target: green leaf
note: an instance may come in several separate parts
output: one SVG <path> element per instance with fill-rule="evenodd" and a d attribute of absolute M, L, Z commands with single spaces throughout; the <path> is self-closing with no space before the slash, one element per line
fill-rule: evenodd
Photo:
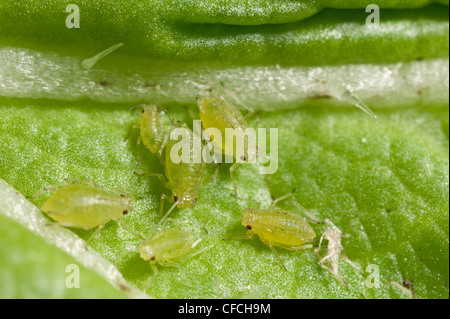
<path fill-rule="evenodd" d="M 369 13 L 364 12 L 368 1 L 279 1 L 256 0 L 252 1 L 172 0 L 155 0 L 151 1 L 127 0 L 77 1 L 80 11 L 80 29 L 66 28 L 65 23 L 69 13 L 64 12 L 68 3 L 56 0 L 37 2 L 7 0 L 0 3 L 0 41 L 27 47 L 35 47 L 61 51 L 69 55 L 77 55 L 85 48 L 92 48 L 92 55 L 116 43 L 125 43 L 121 51 L 131 55 L 185 61 L 227 61 L 235 64 L 264 63 L 278 63 L 282 65 L 303 65 L 361 63 L 382 63 L 448 56 L 448 1 L 439 1 L 447 6 L 437 5 L 415 10 L 396 10 L 390 8 L 414 8 L 423 6 L 433 1 L 379 1 L 381 19 L 379 28 L 368 28 L 365 23 Z M 338 8 L 322 10 L 327 7 Z"/>
<path fill-rule="evenodd" d="M 154 297 L 237 297 L 257 292 L 263 297 L 303 298 L 308 297 L 336 298 L 345 297 L 408 297 L 389 285 L 386 278 L 399 282 L 407 279 L 415 283 L 417 293 L 422 297 L 443 298 L 448 296 L 448 138 L 442 130 L 442 119 L 449 115 L 446 107 L 429 109 L 380 111 L 376 120 L 355 109 L 334 109 L 316 107 L 282 112 L 260 114 L 259 127 L 279 127 L 279 170 L 266 181 L 250 163 L 236 170 L 240 195 L 262 202 L 262 206 L 270 204 L 270 195 L 279 196 L 296 188 L 295 199 L 322 218 L 329 218 L 351 237 L 343 242 L 349 258 L 364 270 L 370 264 L 378 265 L 381 275 L 380 289 L 367 288 L 361 275 L 345 263 L 341 263 L 341 273 L 348 281 L 350 289 L 346 290 L 326 271 L 319 267 L 313 251 L 279 252 L 290 272 L 283 271 L 272 252 L 258 240 L 241 242 L 225 242 L 220 239 L 245 234 L 245 228 L 240 225 L 242 210 L 251 204 L 231 197 L 232 187 L 226 164 L 215 181 L 201 189 L 198 207 L 175 212 L 173 217 L 186 223 L 185 227 L 198 237 L 203 237 L 200 247 L 214 247 L 182 265 L 187 282 L 176 269 L 163 269 L 154 277 L 147 262 L 141 260 L 135 248 L 140 242 L 112 221 L 93 241 L 92 247 L 117 267 L 131 285 Z M 163 172 L 157 158 L 144 152 L 143 166 L 136 167 L 136 145 L 133 139 L 123 141 L 130 125 L 136 121 L 135 115 L 125 112 L 129 105 L 106 105 L 85 101 L 81 103 L 41 100 L 7 101 L 1 102 L 0 145 L 2 152 L 0 176 L 25 195 L 31 195 L 43 187 L 56 184 L 63 180 L 93 179 L 98 183 L 107 187 L 129 186 L 144 199 L 135 202 L 135 210 L 123 219 L 130 227 L 144 234 L 150 231 L 149 223 L 157 220 L 160 194 L 168 193 L 157 179 L 145 179 L 134 176 L 133 171 Z M 169 112 L 175 119 L 186 120 L 187 116 L 181 108 L 172 105 Z M 208 236 L 202 233 L 203 224 L 209 213 Z M 49 195 L 31 201 L 39 207 Z M 87 239 L 91 233 L 76 231 L 82 238 Z M 323 228 L 319 226 L 315 228 L 319 235 Z"/>
<path fill-rule="evenodd" d="M 4 1 L 0 2 L 0 228 L 5 240 L 0 246 L 1 297 L 98 297 L 221 298 L 249 296 L 263 298 L 406 298 L 412 297 L 389 282 L 412 281 L 418 296 L 425 298 L 448 298 L 449 256 L 448 1 L 405 1 L 379 1 L 382 21 L 378 30 L 366 28 L 366 1 L 122 1 L 80 1 L 81 29 L 66 29 L 66 1 Z M 135 209 L 122 220 L 138 233 L 148 234 L 158 215 L 160 194 L 170 194 L 156 178 L 138 178 L 133 172 L 164 172 L 157 158 L 142 148 L 142 166 L 137 166 L 137 132 L 123 140 L 138 117 L 127 109 L 138 103 L 162 103 L 172 118 L 190 123 L 185 104 L 196 113 L 195 99 L 222 83 L 259 112 L 251 124 L 267 128 L 278 128 L 279 167 L 276 173 L 265 178 L 255 165 L 243 165 L 236 170 L 239 196 L 260 202 L 262 208 L 270 205 L 272 199 L 296 189 L 295 200 L 322 219 L 328 218 L 350 237 L 342 240 L 347 256 L 363 273 L 341 260 L 339 271 L 350 287 L 346 289 L 331 274 L 319 266 L 313 250 L 294 251 L 277 250 L 289 272 L 282 270 L 274 253 L 257 238 L 250 241 L 226 241 L 222 239 L 246 234 L 241 222 L 243 209 L 255 205 L 252 201 L 239 200 L 231 195 L 233 189 L 227 165 L 222 165 L 215 181 L 202 187 L 197 207 L 175 211 L 172 217 L 202 241 L 196 248 L 213 247 L 181 265 L 181 270 L 161 267 L 157 277 L 135 249 L 140 242 L 113 221 L 100 231 L 87 252 L 82 244 L 93 232 L 45 226 L 47 219 L 38 209 L 51 194 L 27 200 L 23 197 L 65 180 L 91 179 L 106 187 L 119 188 L 125 184 L 143 199 L 134 201 Z M 81 68 L 82 61 L 119 42 L 125 45 L 88 70 Z M 67 264 L 80 264 L 81 289 L 65 288 Z M 376 120 L 353 106 L 363 101 L 379 116 Z M 380 287 L 369 288 L 374 265 L 379 269 Z M 323 225 L 313 225 L 319 239 L 325 229 Z"/>
<path fill-rule="evenodd" d="M 139 295 L 123 279 L 113 266 L 105 261 L 94 252 L 85 250 L 83 242 L 68 230 L 52 229 L 45 225 L 49 223 L 36 208 L 25 200 L 18 192 L 8 186 L 4 181 L 0 180 L 0 229 L 2 236 L 0 251 L 2 258 L 0 262 L 0 298 L 125 298 L 129 296 L 122 291 L 111 289 L 111 281 L 118 285 L 130 294 Z M 82 262 L 75 257 L 82 257 Z M 108 277 L 109 281 L 102 277 Z"/>

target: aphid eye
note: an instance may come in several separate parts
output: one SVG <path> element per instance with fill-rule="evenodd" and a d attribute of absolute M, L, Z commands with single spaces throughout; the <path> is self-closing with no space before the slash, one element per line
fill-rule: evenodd
<path fill-rule="evenodd" d="M 153 261 L 157 258 L 154 256 L 153 256 L 149 259 L 152 261 Z"/>
<path fill-rule="evenodd" d="M 247 225 L 246 228 L 250 230 L 252 229 L 252 226 L 251 225 Z"/>
<path fill-rule="evenodd" d="M 125 198 L 123 197 L 127 197 L 123 194 L 121 194 L 120 197 Z"/>
<path fill-rule="evenodd" d="M 178 200 L 178 196 L 174 196 L 174 201 L 177 202 Z"/>
<path fill-rule="evenodd" d="M 146 110 L 142 109 L 142 113 L 145 113 L 145 111 Z"/>
<path fill-rule="evenodd" d="M 246 161 L 246 157 L 245 156 L 241 156 L 240 158 L 242 161 Z"/>
<path fill-rule="evenodd" d="M 194 200 L 195 204 L 198 200 L 198 198 L 195 198 Z"/>
<path fill-rule="evenodd" d="M 128 212 L 128 210 L 124 210 L 123 213 L 123 215 L 126 215 Z"/>

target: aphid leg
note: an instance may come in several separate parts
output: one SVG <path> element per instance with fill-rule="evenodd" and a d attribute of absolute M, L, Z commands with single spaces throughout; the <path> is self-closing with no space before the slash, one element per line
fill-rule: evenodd
<path fill-rule="evenodd" d="M 358 267 L 344 254 L 343 253 L 342 257 L 344 260 L 346 262 L 359 273 L 364 277 L 364 272 Z"/>
<path fill-rule="evenodd" d="M 62 222 L 50 222 L 45 225 L 46 226 L 57 227 L 61 227 L 78 228 L 88 230 L 92 229 L 92 228 L 74 224 Z M 64 215 L 62 214 L 58 214 L 54 212 L 51 212 L 52 215 Z M 48 213 L 46 212 L 44 211 L 44 213 Z"/>
<path fill-rule="evenodd" d="M 132 126 L 131 126 L 129 130 L 128 131 L 127 135 L 124 137 L 124 141 L 128 140 L 130 137 L 134 129 L 140 128 L 138 127 L 140 126 L 136 124 Z"/>
<path fill-rule="evenodd" d="M 193 253 L 192 253 L 188 256 L 186 256 L 187 259 L 191 259 L 196 256 L 204 252 L 213 247 L 213 245 L 209 245 L 211 246 L 204 247 Z"/>
<path fill-rule="evenodd" d="M 138 166 L 140 166 L 142 162 L 142 154 L 140 145 L 141 141 L 141 137 L 140 135 L 137 139 L 137 148 L 138 162 Z"/>
<path fill-rule="evenodd" d="M 230 167 L 229 172 L 230 170 L 230 176 L 233 183 L 234 192 L 234 196 L 237 197 L 237 184 L 236 180 L 233 175 L 233 173 L 237 167 L 238 167 L 240 163 L 235 163 Z"/>
<path fill-rule="evenodd" d="M 160 147 L 157 153 L 158 157 L 160 161 L 163 166 L 165 165 L 165 162 L 163 154 L 164 148 L 165 148 L 167 144 L 172 130 L 170 128 L 164 135 L 164 137 Z M 166 113 L 166 114 L 169 118 L 174 126 L 173 121 Z"/>
<path fill-rule="evenodd" d="M 140 177 L 147 177 L 154 176 L 158 177 L 158 178 L 165 187 L 170 189 L 168 182 L 164 176 L 165 175 L 163 175 L 159 173 L 145 173 L 139 174 L 141 173 L 134 172 L 134 174 Z"/>
<path fill-rule="evenodd" d="M 180 275 L 180 277 L 184 283 L 188 286 L 192 287 L 191 283 L 188 279 L 184 271 L 179 263 L 173 262 L 167 262 L 161 261 L 159 262 L 161 266 L 166 267 L 177 268 Z"/>
<path fill-rule="evenodd" d="M 206 185 L 212 182 L 217 178 L 220 166 L 218 165 L 217 164 L 215 171 L 213 175 L 207 179 L 204 179 L 202 184 L 205 185 Z"/>
<path fill-rule="evenodd" d="M 161 217 L 163 213 L 163 206 L 164 200 L 170 201 L 171 197 L 167 196 L 166 194 L 162 194 L 160 201 L 160 219 L 157 224 L 158 227 L 163 225 L 167 219 L 167 218 L 177 205 L 178 203 L 176 200 L 175 202 L 165 215 L 161 218 Z"/>
<path fill-rule="evenodd" d="M 209 234 L 207 229 L 206 227 L 209 220 L 209 218 L 211 210 L 209 208 L 205 218 L 203 225 L 203 229 L 205 233 L 206 234 L 208 235 Z M 212 202 L 211 205 L 212 207 Z"/>
<path fill-rule="evenodd" d="M 316 247 L 315 252 L 318 257 L 319 261 L 318 263 L 320 267 L 326 270 L 332 274 L 347 290 L 348 288 L 348 286 L 346 282 L 344 277 L 339 274 L 336 270 L 329 267 L 325 265 L 325 261 L 330 258 L 334 256 L 330 255 L 325 256 L 327 257 L 322 258 L 319 253 L 319 249 L 317 248 Z"/>
<path fill-rule="evenodd" d="M 267 244 L 267 245 L 272 251 L 276 256 L 278 259 L 280 264 L 285 271 L 288 271 L 283 262 L 280 256 L 274 247 L 269 241 Z"/>
<path fill-rule="evenodd" d="M 248 232 L 247 231 L 247 235 L 245 236 L 236 236 L 234 237 L 224 238 L 221 240 L 249 240 L 254 238 L 253 234 L 252 234 Z"/>
<path fill-rule="evenodd" d="M 99 232 L 104 226 L 105 225 L 99 225 L 92 235 L 89 237 L 85 244 L 85 246 L 86 250 L 87 250 L 90 244 L 93 239 Z"/>
<path fill-rule="evenodd" d="M 154 276 L 157 276 L 159 272 L 158 273 L 158 269 L 157 266 L 153 263 L 149 264 L 151 265 L 152 270 L 154 274 Z"/>
<path fill-rule="evenodd" d="M 315 247 L 314 245 L 310 244 L 303 244 L 305 245 L 296 246 L 292 246 L 288 247 L 288 249 L 293 250 L 294 250 L 311 249 Z"/>
<path fill-rule="evenodd" d="M 121 219 L 119 219 L 118 222 L 121 226 L 122 227 L 127 231 L 133 235 L 143 240 L 146 238 L 139 233 L 133 230 Z"/>

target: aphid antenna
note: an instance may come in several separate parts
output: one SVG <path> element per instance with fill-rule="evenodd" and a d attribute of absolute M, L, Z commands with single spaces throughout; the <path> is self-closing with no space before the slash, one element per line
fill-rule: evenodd
<path fill-rule="evenodd" d="M 69 181 L 68 179 L 64 179 L 64 180 L 60 182 L 55 185 L 46 187 L 40 190 L 33 195 L 31 196 L 27 196 L 24 198 L 31 199 L 38 197 L 47 192 L 54 192 L 58 191 L 61 187 L 67 186 L 81 181 Z"/>
<path fill-rule="evenodd" d="M 137 105 L 136 105 L 132 107 L 129 109 L 127 110 L 130 111 L 131 111 L 141 107 L 142 108 L 146 105 L 144 104 L 139 104 Z"/>
<path fill-rule="evenodd" d="M 122 219 L 119 219 L 118 221 L 121 226 L 122 227 L 131 234 L 140 239 L 143 240 L 145 239 L 145 237 L 139 233 L 130 228 Z"/>
<path fill-rule="evenodd" d="M 269 208 L 274 208 L 278 202 L 282 201 L 293 196 L 293 195 L 296 190 L 295 188 L 292 192 L 280 197 L 273 200 Z"/>
<path fill-rule="evenodd" d="M 110 54 L 114 51 L 121 47 L 124 43 L 118 43 L 102 51 L 96 55 L 90 58 L 85 59 L 81 62 L 81 66 L 86 70 L 90 69 L 98 62 L 103 58 Z"/>
<path fill-rule="evenodd" d="M 168 114 L 168 113 L 167 109 L 163 108 L 163 112 L 167 117 L 171 123 L 171 125 L 175 127 L 176 126 L 174 121 Z"/>
<path fill-rule="evenodd" d="M 197 95 L 196 100 L 201 113 L 205 113 L 205 110 L 204 112 L 201 102 L 201 100 Z"/>
<path fill-rule="evenodd" d="M 290 202 L 295 206 L 298 208 L 307 216 L 308 220 L 309 221 L 316 224 L 323 224 L 327 222 L 323 221 L 322 221 L 315 216 L 308 210 L 302 206 L 294 199 Z"/>

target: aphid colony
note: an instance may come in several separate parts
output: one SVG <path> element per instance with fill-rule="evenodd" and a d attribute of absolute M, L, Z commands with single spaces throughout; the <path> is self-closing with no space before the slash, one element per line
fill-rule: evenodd
<path fill-rule="evenodd" d="M 78 228 L 89 230 L 98 227 L 87 241 L 87 246 L 97 233 L 108 223 L 113 220 L 142 240 L 137 249 L 141 257 L 150 263 L 152 270 L 157 274 L 156 262 L 162 266 L 179 266 L 180 261 L 196 256 L 211 247 L 203 248 L 194 252 L 195 248 L 201 239 L 196 239 L 188 232 L 181 227 L 165 227 L 168 217 L 174 209 L 194 208 L 197 204 L 200 187 L 216 178 L 219 166 L 216 165 L 215 175 L 208 181 L 204 181 L 204 170 L 208 164 L 193 160 L 194 153 L 189 153 L 190 161 L 173 162 L 173 153 L 177 141 L 171 138 L 171 132 L 182 127 L 187 133 L 192 147 L 197 137 L 185 124 L 175 123 L 161 106 L 153 105 L 138 105 L 131 109 L 142 108 L 140 123 L 132 128 L 140 128 L 138 140 L 138 156 L 141 164 L 141 157 L 139 146 L 140 142 L 152 153 L 157 155 L 164 167 L 165 174 L 150 172 L 136 175 L 143 176 L 157 177 L 167 189 L 171 190 L 171 196 L 163 193 L 160 199 L 159 220 L 154 231 L 148 236 L 143 236 L 130 229 L 121 219 L 123 215 L 132 212 L 131 199 L 138 196 L 117 190 L 108 189 L 92 183 L 85 185 L 81 182 L 67 182 L 60 186 L 46 188 L 36 194 L 37 196 L 45 192 L 53 192 L 52 196 L 43 204 L 41 210 L 55 221 L 53 225 Z M 290 202 L 308 216 L 304 218 L 294 211 L 278 208 L 277 204 L 281 201 L 290 198 L 292 193 L 277 199 L 266 209 L 254 208 L 247 208 L 243 211 L 242 224 L 247 230 L 247 235 L 223 239 L 232 240 L 253 239 L 256 234 L 263 243 L 271 249 L 278 259 L 281 266 L 287 270 L 275 247 L 287 250 L 296 250 L 316 247 L 315 251 L 319 260 L 318 264 L 331 273 L 342 283 L 346 285 L 344 280 L 338 272 L 338 261 L 343 249 L 341 244 L 342 232 L 327 219 L 326 229 L 317 248 L 316 235 L 309 222 L 321 223 L 294 200 Z M 211 90 L 211 95 L 197 99 L 203 129 L 214 127 L 222 131 L 228 128 L 248 128 L 247 118 L 255 112 L 246 106 L 249 112 L 246 117 L 231 103 L 222 96 Z M 328 255 L 323 257 L 319 254 L 323 239 L 328 240 Z M 229 169 L 235 193 L 237 196 L 237 185 L 232 173 L 237 166 L 237 162 Z M 164 215 L 164 201 L 174 203 Z M 169 119 L 169 129 L 164 129 L 163 118 Z M 217 146 L 226 151 L 228 146 L 221 143 Z M 230 198 L 236 200 L 238 196 L 232 197 L 230 193 Z"/>

